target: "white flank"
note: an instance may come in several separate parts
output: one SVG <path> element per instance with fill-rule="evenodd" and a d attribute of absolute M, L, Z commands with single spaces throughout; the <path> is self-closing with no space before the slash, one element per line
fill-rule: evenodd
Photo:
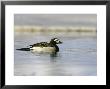
<path fill-rule="evenodd" d="M 36 52 L 55 52 L 55 47 L 33 47 L 31 48 L 30 49 Z"/>

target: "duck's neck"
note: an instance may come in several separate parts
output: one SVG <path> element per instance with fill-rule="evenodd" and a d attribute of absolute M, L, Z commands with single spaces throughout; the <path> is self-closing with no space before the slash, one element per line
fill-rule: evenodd
<path fill-rule="evenodd" d="M 59 47 L 57 46 L 55 42 L 51 41 L 50 40 L 50 44 L 56 48 L 56 52 L 60 51 L 59 50 Z"/>
<path fill-rule="evenodd" d="M 50 41 L 50 44 L 55 45 L 57 44 L 53 41 Z"/>

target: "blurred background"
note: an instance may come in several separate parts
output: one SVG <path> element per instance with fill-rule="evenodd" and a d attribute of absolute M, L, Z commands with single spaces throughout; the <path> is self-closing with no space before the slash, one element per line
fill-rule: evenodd
<path fill-rule="evenodd" d="M 63 31 L 61 32 L 65 31 L 67 32 L 72 31 L 70 32 L 74 31 L 79 32 L 77 31 L 84 32 L 82 31 L 92 32 L 96 31 L 97 20 L 97 16 L 94 14 L 73 14 L 75 15 L 71 14 L 52 14 L 54 15 L 50 14 L 51 15 L 47 14 L 36 14 L 38 15 L 34 14 L 33 15 L 31 14 L 26 15 L 24 14 L 15 14 L 14 16 L 15 22 L 14 20 L 15 26 L 15 31 L 20 31 L 24 32 L 27 31 L 34 32 L 38 31 L 36 32 L 43 31 L 47 32 L 50 31 Z"/>

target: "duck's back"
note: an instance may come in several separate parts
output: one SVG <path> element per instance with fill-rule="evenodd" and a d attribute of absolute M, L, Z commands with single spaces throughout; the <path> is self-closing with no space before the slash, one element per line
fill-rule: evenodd
<path fill-rule="evenodd" d="M 50 43 L 45 42 L 39 42 L 41 43 L 37 43 L 29 46 L 36 47 L 51 47 Z"/>

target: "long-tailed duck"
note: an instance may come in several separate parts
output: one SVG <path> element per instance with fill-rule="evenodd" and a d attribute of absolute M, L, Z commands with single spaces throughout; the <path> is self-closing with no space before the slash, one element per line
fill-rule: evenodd
<path fill-rule="evenodd" d="M 18 49 L 16 50 L 28 51 L 32 51 L 30 50 L 37 52 L 58 52 L 59 50 L 59 46 L 58 48 L 57 44 L 61 44 L 62 42 L 57 38 L 53 38 L 53 40 L 52 38 L 48 44 L 48 42 L 44 42 L 36 43 L 32 45 L 29 45 L 29 48 L 24 48 Z"/>

